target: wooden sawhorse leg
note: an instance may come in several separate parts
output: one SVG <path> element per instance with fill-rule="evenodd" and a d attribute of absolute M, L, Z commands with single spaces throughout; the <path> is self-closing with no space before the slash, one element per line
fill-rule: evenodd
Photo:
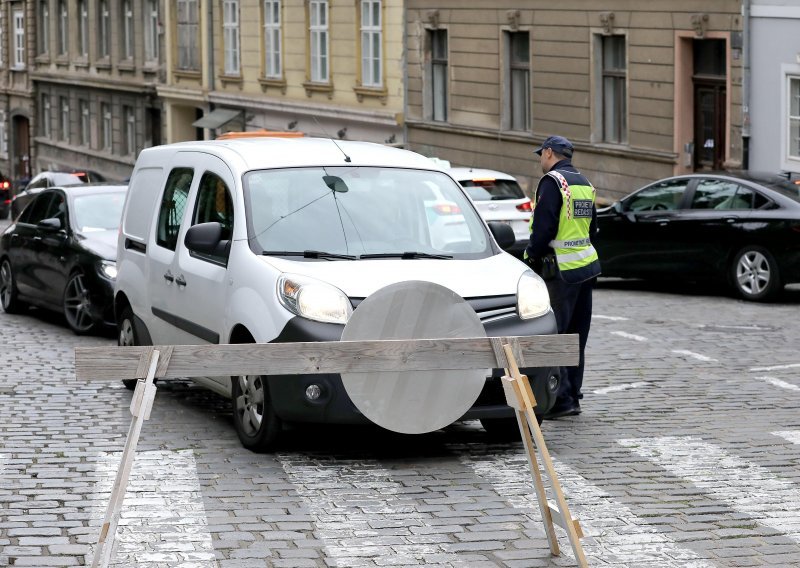
<path fill-rule="evenodd" d="M 507 402 L 515 411 L 522 438 L 526 451 L 532 475 L 538 503 L 545 527 L 551 554 L 558 556 L 560 552 L 554 529 L 554 523 L 563 528 L 566 532 L 578 566 L 582 568 L 589 567 L 580 540 L 584 536 L 579 522 L 571 517 L 569 510 L 534 411 L 536 403 L 528 378 L 520 373 L 512 348 L 508 343 L 501 343 L 502 353 L 495 349 L 499 364 L 505 368 L 506 375 L 502 379 Z M 540 456 L 558 507 L 554 508 L 549 505 L 537 457 L 537 449 Z"/>

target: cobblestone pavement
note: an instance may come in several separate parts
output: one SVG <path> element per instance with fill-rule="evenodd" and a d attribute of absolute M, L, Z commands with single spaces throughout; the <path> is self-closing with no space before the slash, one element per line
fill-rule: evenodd
<path fill-rule="evenodd" d="M 595 315 L 589 343 L 583 415 L 544 423 L 543 431 L 572 511 L 585 530 L 584 547 L 591 566 L 647 567 L 792 566 L 800 565 L 800 354 L 796 349 L 800 291 L 789 290 L 777 304 L 756 305 L 709 293 L 697 295 L 620 282 L 602 282 L 595 296 Z M 366 428 L 299 428 L 288 432 L 280 450 L 272 455 L 254 455 L 241 447 L 232 428 L 229 402 L 183 381 L 161 382 L 150 422 L 145 424 L 117 538 L 114 566 L 252 567 L 265 566 L 480 566 L 538 567 L 575 565 L 566 538 L 558 528 L 563 556 L 550 557 L 521 444 L 493 442 L 474 421 L 425 436 L 401 436 Z M 84 566 L 96 538 L 130 421 L 130 392 L 117 383 L 76 381 L 73 369 L 73 347 L 114 344 L 111 337 L 76 337 L 57 316 L 33 311 L 25 315 L 0 317 L 0 566 Z"/>

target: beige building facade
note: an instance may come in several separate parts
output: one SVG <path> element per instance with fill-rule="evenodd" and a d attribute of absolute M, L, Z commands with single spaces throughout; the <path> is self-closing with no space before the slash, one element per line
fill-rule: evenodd
<path fill-rule="evenodd" d="M 575 164 L 591 178 L 603 200 L 612 200 L 654 179 L 692 171 L 742 167 L 742 2 L 731 0 L 700 3 L 690 0 L 671 0 L 658 4 L 628 0 L 610 0 L 601 6 L 588 0 L 573 0 L 556 4 L 537 0 L 505 0 L 491 4 L 470 0 L 442 0 L 436 3 L 408 0 L 406 16 L 408 72 L 406 125 L 408 147 L 424 154 L 449 160 L 453 164 L 496 169 L 517 175 L 530 192 L 542 173 L 532 149 L 551 133 L 566 136 L 576 145 Z"/>
<path fill-rule="evenodd" d="M 404 80 L 402 0 L 178 0 L 171 2 L 165 16 L 168 80 L 157 89 L 165 105 L 166 137 L 168 142 L 209 138 L 230 130 L 259 130 L 294 131 L 337 138 L 399 144 L 403 142 Z"/>

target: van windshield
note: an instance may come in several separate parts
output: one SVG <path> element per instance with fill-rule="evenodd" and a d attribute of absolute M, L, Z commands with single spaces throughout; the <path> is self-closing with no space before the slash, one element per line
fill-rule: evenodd
<path fill-rule="evenodd" d="M 418 253 L 417 258 L 427 255 L 443 255 L 454 258 L 481 258 L 494 255 L 485 226 L 460 188 L 447 176 L 441 172 L 397 168 L 352 166 L 348 167 L 319 167 L 263 170 L 250 172 L 244 175 L 245 199 L 250 246 L 255 253 L 305 257 L 297 253 L 312 251 L 327 253 L 324 257 L 314 253 L 309 257 L 331 259 L 331 255 L 351 256 Z"/>

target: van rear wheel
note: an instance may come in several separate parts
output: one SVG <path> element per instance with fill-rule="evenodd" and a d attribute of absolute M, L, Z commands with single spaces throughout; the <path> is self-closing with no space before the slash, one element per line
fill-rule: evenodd
<path fill-rule="evenodd" d="M 233 421 L 238 436 L 244 447 L 254 452 L 261 453 L 269 452 L 274 448 L 282 428 L 282 422 L 273 409 L 265 376 L 261 375 L 242 375 L 232 377 Z"/>

